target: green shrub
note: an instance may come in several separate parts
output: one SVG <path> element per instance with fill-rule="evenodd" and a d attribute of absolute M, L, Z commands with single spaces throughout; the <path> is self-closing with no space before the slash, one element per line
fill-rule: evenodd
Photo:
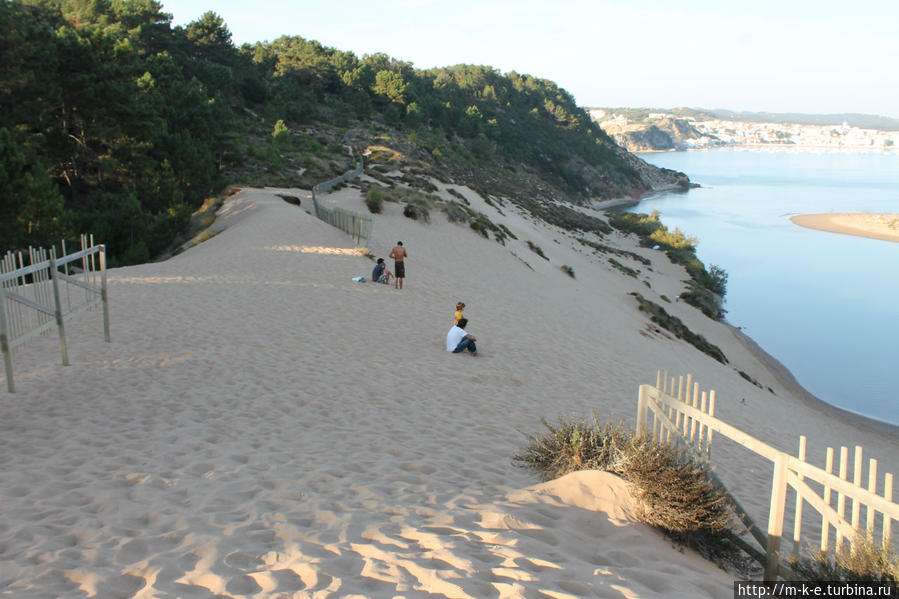
<path fill-rule="evenodd" d="M 575 272 L 573 268 L 571 266 L 567 265 L 563 265 L 559 268 L 574 280 L 575 276 Z"/>
<path fill-rule="evenodd" d="M 440 210 L 445 213 L 449 222 L 456 223 L 469 222 L 470 218 L 469 213 L 461 206 L 458 203 L 449 201 L 450 202 L 442 202 L 439 206 Z"/>
<path fill-rule="evenodd" d="M 688 236 L 676 228 L 672 233 L 660 222 L 658 210 L 650 214 L 620 213 L 613 216 L 610 220 L 611 225 L 622 231 L 638 234 L 641 245 L 648 247 L 657 245 L 663 248 L 672 263 L 683 265 L 692 280 L 690 288 L 681 295 L 686 302 L 698 308 L 709 317 L 717 320 L 723 316 L 722 302 L 726 293 L 727 271 L 713 264 L 707 271 L 705 266 L 697 257 L 695 252 L 696 238 Z"/>
<path fill-rule="evenodd" d="M 371 213 L 378 214 L 382 213 L 384 198 L 380 190 L 371 187 L 366 194 L 365 201 L 366 205 Z"/>
<path fill-rule="evenodd" d="M 420 219 L 426 222 L 429 222 L 429 211 L 427 205 L 420 203 L 407 203 L 404 207 L 403 212 L 404 216 L 413 220 L 418 220 Z"/>

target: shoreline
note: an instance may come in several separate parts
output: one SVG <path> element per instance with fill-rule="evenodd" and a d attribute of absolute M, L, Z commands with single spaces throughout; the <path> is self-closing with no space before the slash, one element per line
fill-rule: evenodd
<path fill-rule="evenodd" d="M 814 145 L 778 144 L 725 144 L 725 145 L 705 147 L 690 147 L 660 150 L 649 149 L 631 152 L 637 155 L 679 152 L 697 152 L 732 149 L 741 150 L 781 150 L 827 152 L 840 153 L 844 152 L 853 153 L 891 153 L 899 151 L 899 146 L 891 147 L 845 146 Z"/>
<path fill-rule="evenodd" d="M 856 236 L 894 242 L 899 242 L 899 214 L 879 213 L 834 213 L 830 214 L 803 214 L 791 216 L 790 220 L 795 224 L 803 227 L 833 233 Z"/>
<path fill-rule="evenodd" d="M 749 351 L 774 377 L 777 381 L 800 399 L 804 403 L 813 409 L 829 417 L 837 418 L 867 433 L 872 432 L 887 439 L 893 439 L 899 436 L 899 424 L 895 424 L 853 412 L 829 403 L 813 394 L 804 387 L 784 364 L 770 354 L 753 339 L 741 331 L 739 327 L 723 322 L 729 328 L 741 345 Z"/>

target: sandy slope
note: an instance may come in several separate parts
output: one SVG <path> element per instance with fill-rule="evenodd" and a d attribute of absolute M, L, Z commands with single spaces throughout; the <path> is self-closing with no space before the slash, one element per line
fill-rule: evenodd
<path fill-rule="evenodd" d="M 719 417 L 790 451 L 806 432 L 813 461 L 822 461 L 825 445 L 861 444 L 886 467 L 899 463 L 895 429 L 871 430 L 860 418 L 835 417 L 794 393 L 788 380 L 763 366 L 730 328 L 712 322 L 684 303 L 664 306 L 723 349 L 732 363 L 726 367 L 666 334 L 651 331 L 628 291 L 638 291 L 655 301 L 679 294 L 684 273 L 661 256 L 614 235 L 608 241 L 652 257 L 652 271 L 623 257 L 618 260 L 643 271 L 635 280 L 558 231 L 534 224 L 506 205 L 502 215 L 465 190 L 472 204 L 520 237 L 503 247 L 433 213 L 429 225 L 405 219 L 395 203 L 376 217 L 371 252 L 384 257 L 398 239 L 409 249 L 405 291 L 350 279 L 369 275 L 374 262 L 356 252 L 346 236 L 308 214 L 308 197 L 299 209 L 277 198 L 272 190 L 249 190 L 226 201 L 215 225 L 223 233 L 165 262 L 110 271 L 112 344 L 104 344 L 98 313 L 83 314 L 68 325 L 71 367 L 60 366 L 56 339 L 40 338 L 15 357 L 17 393 L 0 395 L 0 597 L 732 597 L 732 577 L 690 553 L 678 551 L 657 533 L 629 520 L 627 489 L 611 475 L 584 472 L 545 485 L 510 461 L 547 417 L 590 414 L 633 420 L 639 383 L 654 383 L 656 368 L 693 375 L 707 388 L 717 389 Z M 720 472 L 744 504 L 764 521 L 770 466 L 723 442 L 713 452 Z M 443 341 L 457 300 L 467 303 L 466 316 L 486 358 L 447 354 Z M 324 199 L 357 210 L 364 208 L 352 187 Z M 747 383 L 736 371 L 744 370 L 775 394 Z M 526 248 L 526 239 L 544 249 L 548 262 Z M 563 263 L 575 269 L 576 280 L 559 270 Z"/>

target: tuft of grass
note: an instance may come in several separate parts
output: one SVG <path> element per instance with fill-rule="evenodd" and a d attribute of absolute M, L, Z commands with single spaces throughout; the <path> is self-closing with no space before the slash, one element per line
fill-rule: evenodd
<path fill-rule="evenodd" d="M 544 253 L 542 249 L 531 241 L 529 239 L 526 243 L 531 250 L 539 256 L 544 259 L 548 261 L 549 259 Z"/>
<path fill-rule="evenodd" d="M 890 547 L 875 544 L 869 539 L 862 537 L 855 539 L 850 548 L 844 544 L 835 551 L 823 552 L 819 549 L 811 549 L 810 557 L 793 562 L 791 566 L 798 575 L 806 580 L 823 580 L 841 582 L 875 582 L 896 585 L 899 581 L 899 558 Z"/>
<path fill-rule="evenodd" d="M 575 279 L 575 272 L 573 268 L 571 266 L 567 265 L 563 265 L 559 267 L 561 268 L 560 269 L 573 279 Z"/>
<path fill-rule="evenodd" d="M 639 273 L 635 270 L 624 265 L 613 258 L 608 258 L 607 260 L 609 264 L 623 273 L 636 279 Z"/>

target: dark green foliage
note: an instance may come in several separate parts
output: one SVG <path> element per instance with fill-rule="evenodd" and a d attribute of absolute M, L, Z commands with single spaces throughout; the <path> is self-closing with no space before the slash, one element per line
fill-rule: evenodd
<path fill-rule="evenodd" d="M 529 240 L 526 243 L 531 250 L 539 256 L 546 260 L 550 259 L 546 256 L 541 248 Z"/>
<path fill-rule="evenodd" d="M 601 253 L 610 253 L 630 258 L 648 267 L 652 264 L 650 260 L 634 252 L 623 250 L 599 243 L 593 242 L 582 237 L 578 237 L 577 241 L 584 245 L 588 246 Z"/>
<path fill-rule="evenodd" d="M 279 194 L 278 197 L 279 197 L 288 203 L 298 206 L 301 206 L 301 199 L 293 195 L 289 195 Z"/>
<path fill-rule="evenodd" d="M 723 364 L 727 364 L 728 360 L 721 349 L 707 341 L 703 336 L 692 332 L 680 319 L 671 315 L 661 306 L 644 298 L 640 293 L 630 292 L 638 301 L 640 311 L 646 312 L 654 323 L 671 332 L 678 338 L 682 339 Z"/>
<path fill-rule="evenodd" d="M 489 189 L 496 181 L 493 175 L 519 180 L 522 173 L 546 183 L 547 196 L 519 200 L 530 213 L 569 230 L 609 232 L 604 221 L 543 200 L 559 191 L 574 200 L 640 194 L 648 189 L 637 171 L 619 156 L 614 144 L 564 90 L 549 81 L 515 73 L 502 74 L 490 67 L 463 65 L 424 71 L 380 53 L 358 57 L 293 35 L 236 48 L 224 19 L 210 10 L 184 27 L 172 27 L 171 18 L 155 0 L 135 1 L 32 0 L 0 3 L 0 129 L 4 137 L 0 160 L 0 233 L 10 247 L 90 232 L 108 246 L 113 266 L 157 255 L 185 228 L 187 215 L 230 182 L 228 177 L 246 184 L 305 185 L 341 173 L 346 154 L 337 134 L 322 144 L 299 132 L 308 127 L 360 128 L 360 122 L 386 124 L 412 139 L 429 161 L 453 170 L 465 184 L 482 178 Z M 430 183 L 422 176 L 415 186 L 428 192 Z M 417 217 L 426 217 L 426 208 L 416 205 Z M 497 238 L 512 236 L 500 229 Z"/>
<path fill-rule="evenodd" d="M 429 219 L 429 210 L 427 204 L 420 202 L 410 202 L 405 205 L 403 211 L 404 216 L 413 220 L 422 220 L 428 223 Z"/>
<path fill-rule="evenodd" d="M 623 273 L 631 277 L 636 278 L 639 274 L 637 271 L 622 264 L 613 258 L 608 258 L 608 263 Z"/>
<path fill-rule="evenodd" d="M 378 214 L 382 212 L 384 199 L 381 191 L 375 188 L 370 188 L 366 194 L 365 203 L 371 213 Z"/>
<path fill-rule="evenodd" d="M 559 268 L 574 280 L 575 276 L 575 272 L 573 268 L 571 266 L 567 265 L 563 265 Z"/>
<path fill-rule="evenodd" d="M 747 373 L 743 371 L 738 371 L 738 374 L 743 378 L 754 385 L 760 388 L 763 386 L 750 375 Z"/>

